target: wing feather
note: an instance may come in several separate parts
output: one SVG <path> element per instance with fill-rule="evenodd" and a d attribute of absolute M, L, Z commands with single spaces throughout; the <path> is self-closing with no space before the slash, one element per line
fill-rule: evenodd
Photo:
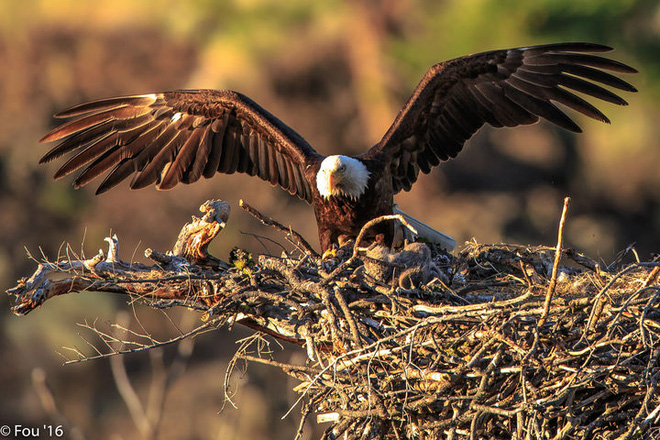
<path fill-rule="evenodd" d="M 636 69 L 622 63 L 606 58 L 598 56 L 586 54 L 545 52 L 541 54 L 525 59 L 525 64 L 534 65 L 554 65 L 558 64 L 577 65 L 582 65 L 595 67 L 623 73 L 637 73 Z"/>
<path fill-rule="evenodd" d="M 134 108 L 127 105 L 115 107 L 104 111 L 79 118 L 68 122 L 58 127 L 45 135 L 39 142 L 49 142 L 61 139 L 84 130 L 95 127 L 108 121 L 133 119 L 138 117 L 149 111 L 148 109 L 140 108 Z"/>
<path fill-rule="evenodd" d="M 166 127 L 153 120 L 151 126 L 142 130 L 136 139 L 124 145 L 119 145 L 107 154 L 96 159 L 91 163 L 85 171 L 78 176 L 74 182 L 74 186 L 78 188 L 85 185 L 98 176 L 112 167 L 125 160 L 134 160 L 140 153 L 144 149 L 154 142 L 161 134 Z M 109 186 L 102 188 L 103 184 L 97 189 L 97 194 L 103 193 L 113 187 Z M 134 167 L 137 171 L 138 167 L 136 163 Z"/>
<path fill-rule="evenodd" d="M 286 162 L 287 170 L 289 177 L 289 193 L 294 194 L 297 190 L 297 189 L 301 184 L 301 178 L 303 173 L 299 172 L 298 168 L 293 166 L 290 162 Z"/>
<path fill-rule="evenodd" d="M 289 186 L 289 175 L 287 169 L 286 163 L 283 156 L 280 154 L 276 154 L 276 160 L 278 180 L 278 184 L 283 188 L 288 190 Z"/>
<path fill-rule="evenodd" d="M 146 95 L 127 96 L 98 100 L 76 105 L 65 110 L 55 114 L 55 118 L 70 118 L 80 116 L 89 113 L 95 113 L 120 106 L 128 105 L 136 107 L 141 107 L 153 105 L 157 101 L 158 96 L 154 94 L 150 94 Z"/>
<path fill-rule="evenodd" d="M 269 182 L 273 185 L 278 184 L 280 177 L 280 173 L 278 165 L 278 158 L 280 155 L 276 150 L 270 149 L 266 149 L 268 156 L 267 160 L 268 162 L 268 170 L 267 170 L 269 178 Z"/>
<path fill-rule="evenodd" d="M 76 171 L 82 167 L 87 162 L 83 162 L 91 159 L 103 154 L 116 143 L 115 132 L 108 132 L 97 138 L 79 152 L 58 169 L 54 175 L 54 179 L 59 179 Z"/>
<path fill-rule="evenodd" d="M 240 146 L 240 128 L 233 122 L 225 133 L 224 143 L 227 147 L 223 147 L 223 153 L 218 170 L 220 173 L 232 174 L 236 172 L 238 166 L 240 153 L 239 150 Z"/>
<path fill-rule="evenodd" d="M 548 88 L 540 89 L 531 83 L 514 75 L 509 79 L 509 84 L 522 92 L 536 95 L 540 98 L 553 100 L 570 107 L 594 119 L 604 122 L 609 123 L 609 119 L 599 110 L 587 101 L 561 88 Z"/>
<path fill-rule="evenodd" d="M 269 151 L 264 140 L 262 136 L 255 136 L 256 144 L 256 156 L 254 160 L 258 167 L 258 174 L 260 178 L 267 180 L 271 183 L 273 183 L 272 179 L 269 179 L 270 161 L 269 154 L 268 156 Z"/>
<path fill-rule="evenodd" d="M 188 184 L 195 182 L 202 176 L 209 160 L 209 154 L 213 140 L 214 132 L 212 128 L 212 124 L 207 123 L 205 127 L 201 126 L 196 127 L 203 130 L 194 160 L 189 166 L 188 170 L 183 177 L 182 182 Z"/>
<path fill-rule="evenodd" d="M 214 176 L 216 172 L 220 172 L 219 167 L 223 152 L 226 147 L 223 142 L 228 124 L 229 124 L 230 113 L 226 112 L 219 118 L 214 120 L 211 125 L 212 127 L 212 134 L 210 137 L 208 160 L 203 173 L 204 177 L 209 178 Z"/>
<path fill-rule="evenodd" d="M 588 81 L 575 77 L 566 75 L 562 75 L 559 79 L 558 83 L 573 90 L 584 93 L 605 101 L 620 105 L 627 105 L 626 101 L 617 95 L 602 87 Z"/>
<path fill-rule="evenodd" d="M 67 153 L 73 150 L 78 149 L 83 145 L 96 141 L 98 137 L 104 135 L 108 130 L 112 130 L 113 121 L 107 121 L 96 126 L 79 132 L 67 138 L 49 151 L 49 152 L 40 159 L 40 163 L 46 163 L 58 158 Z"/>
<path fill-rule="evenodd" d="M 541 117 L 572 132 L 581 132 L 580 127 L 556 103 L 568 107 L 591 118 L 605 122 L 610 122 L 600 110 L 576 93 L 618 105 L 627 105 L 625 100 L 604 86 L 628 92 L 636 91 L 635 87 L 609 72 L 634 74 L 636 70 L 620 62 L 594 54 L 612 50 L 606 46 L 590 43 L 561 43 L 484 52 L 459 58 L 435 65 L 426 74 L 381 141 L 360 157 L 364 160 L 372 160 L 389 165 L 394 192 L 408 189 L 416 181 L 419 171 L 427 173 L 442 160 L 458 155 L 466 141 L 482 126 L 487 123 L 495 127 L 511 127 L 536 123 Z"/>
<path fill-rule="evenodd" d="M 507 83 L 503 83 L 502 86 L 505 94 L 510 100 L 526 110 L 531 115 L 537 115 L 542 117 L 553 123 L 570 131 L 577 132 L 581 131 L 580 127 L 571 119 L 548 100 L 544 100 L 532 95 L 519 90 Z"/>
<path fill-rule="evenodd" d="M 129 158 L 125 158 L 117 164 L 103 180 L 97 189 L 96 194 L 99 195 L 111 189 L 127 178 L 137 170 L 136 163 Z"/>
<path fill-rule="evenodd" d="M 185 173 L 188 172 L 190 166 L 194 161 L 198 147 L 201 143 L 201 138 L 205 135 L 205 131 L 201 130 L 193 130 L 189 137 L 184 142 L 170 167 L 158 186 L 159 189 L 164 190 L 171 189 L 178 183 L 182 181 Z"/>
<path fill-rule="evenodd" d="M 177 130 L 175 125 L 170 125 L 157 140 L 158 144 L 154 143 L 145 149 L 137 156 L 138 164 L 144 164 L 144 168 L 140 167 L 140 171 L 131 182 L 130 189 L 141 189 L 153 184 L 158 184 L 160 181 L 161 173 L 171 162 L 175 160 L 181 146 L 185 140 L 185 133 Z"/>
<path fill-rule="evenodd" d="M 241 145 L 244 147 L 239 149 L 239 160 L 237 168 L 237 172 L 242 173 L 250 174 L 251 165 L 250 158 L 250 151 L 251 146 L 250 135 L 247 130 L 243 130 L 241 137 Z"/>

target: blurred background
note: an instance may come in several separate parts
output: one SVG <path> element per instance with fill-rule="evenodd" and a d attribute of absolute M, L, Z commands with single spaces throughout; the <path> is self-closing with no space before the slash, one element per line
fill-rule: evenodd
<path fill-rule="evenodd" d="M 572 113 L 585 132 L 577 136 L 543 123 L 515 129 L 482 129 L 458 158 L 437 168 L 396 200 L 408 213 L 455 237 L 457 241 L 508 242 L 554 245 L 563 197 L 572 196 L 565 243 L 607 264 L 631 242 L 642 259 L 660 250 L 660 9 L 657 0 L 461 0 L 307 1 L 245 0 L 139 1 L 27 0 L 0 4 L 0 285 L 6 290 L 37 266 L 25 254 L 55 258 L 67 242 L 76 253 L 95 254 L 109 233 L 118 233 L 123 260 L 142 260 L 145 247 L 163 251 L 171 248 L 180 228 L 207 198 L 228 200 L 234 209 L 228 227 L 211 246 L 211 253 L 225 260 L 232 246 L 278 254 L 281 249 L 258 236 L 284 241 L 236 206 L 241 197 L 268 216 L 290 225 L 318 247 L 312 208 L 256 178 L 223 175 L 164 193 L 151 188 L 130 192 L 125 184 L 100 197 L 93 196 L 95 185 L 74 192 L 70 179 L 51 181 L 56 165 L 37 166 L 39 158 L 50 148 L 36 141 L 55 124 L 52 113 L 83 101 L 116 95 L 193 88 L 235 89 L 249 96 L 299 132 L 322 154 L 359 154 L 380 139 L 425 71 L 436 62 L 484 50 L 563 41 L 591 41 L 617 48 L 607 55 L 636 67 L 641 73 L 623 77 L 641 92 L 623 95 L 630 107 L 598 103 L 613 125 L 595 122 Z M 151 355 L 144 353 L 127 356 L 113 371 L 107 359 L 62 367 L 69 346 L 91 355 L 94 334 L 78 325 L 87 321 L 105 329 L 125 314 L 131 325 L 164 340 L 200 323 L 196 313 L 181 311 L 157 312 L 112 296 L 89 293 L 58 298 L 26 317 L 11 316 L 9 297 L 0 296 L 0 424 L 38 426 L 48 423 L 65 424 L 67 438 L 143 438 L 146 432 L 134 407 L 132 414 L 117 388 L 123 370 L 143 411 L 161 413 L 155 437 L 213 439 L 289 439 L 296 434 L 299 410 L 280 420 L 295 400 L 289 380 L 277 371 L 256 365 L 231 376 L 237 410 L 228 404 L 223 411 L 225 370 L 239 340 L 252 333 L 242 329 L 220 330 L 197 337 L 186 369 L 166 386 L 159 382 L 182 350 L 174 345 Z M 299 348 L 272 346 L 281 360 L 304 362 Z M 316 438 L 323 428 L 311 424 L 303 438 Z"/>

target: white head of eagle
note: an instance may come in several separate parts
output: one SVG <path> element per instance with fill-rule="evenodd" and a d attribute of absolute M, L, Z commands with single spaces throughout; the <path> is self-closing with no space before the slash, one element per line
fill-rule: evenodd
<path fill-rule="evenodd" d="M 332 155 L 325 158 L 322 162 L 316 177 L 317 188 L 320 194 L 323 198 L 327 199 L 331 196 L 342 196 L 356 200 L 365 193 L 370 174 L 365 165 L 359 160 L 349 157 L 341 155 Z"/>

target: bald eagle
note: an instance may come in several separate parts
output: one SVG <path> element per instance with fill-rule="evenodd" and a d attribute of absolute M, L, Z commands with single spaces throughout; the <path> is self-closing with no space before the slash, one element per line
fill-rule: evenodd
<path fill-rule="evenodd" d="M 39 161 L 44 164 L 67 153 L 73 155 L 54 175 L 59 179 L 84 167 L 73 183 L 77 189 L 106 172 L 96 194 L 107 191 L 132 174 L 131 189 L 139 189 L 153 184 L 164 191 L 181 182 L 186 184 L 221 173 L 245 173 L 279 186 L 314 206 L 321 249 L 326 252 L 335 242 L 356 237 L 366 221 L 393 212 L 393 196 L 402 190 L 409 191 L 420 173 L 429 173 L 432 167 L 457 155 L 466 141 L 485 123 L 495 127 L 510 127 L 535 123 L 542 118 L 573 132 L 581 132 L 579 126 L 553 103 L 562 104 L 596 120 L 610 122 L 605 115 L 575 92 L 620 105 L 627 105 L 626 101 L 597 83 L 628 92 L 637 91 L 633 86 L 608 72 L 633 73 L 637 71 L 622 63 L 593 54 L 612 50 L 604 45 L 586 43 L 561 43 L 483 52 L 440 63 L 430 68 L 381 140 L 363 154 L 353 157 L 338 155 L 324 156 L 315 151 L 299 134 L 249 98 L 235 91 L 185 90 L 108 98 L 78 105 L 56 114 L 56 118 L 74 118 L 44 135 L 40 142 L 61 141 Z M 372 232 L 389 243 L 392 236 L 392 225 L 382 224 Z"/>

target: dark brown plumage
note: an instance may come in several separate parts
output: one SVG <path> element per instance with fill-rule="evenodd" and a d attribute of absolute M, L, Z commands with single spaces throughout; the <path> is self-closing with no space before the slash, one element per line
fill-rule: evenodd
<path fill-rule="evenodd" d="M 57 179 L 83 168 L 73 183 L 77 188 L 106 173 L 96 193 L 104 193 L 132 174 L 130 188 L 138 189 L 155 183 L 159 189 L 170 189 L 178 183 L 192 183 L 203 176 L 209 178 L 217 172 L 229 174 L 239 172 L 257 176 L 273 185 L 278 185 L 314 205 L 323 251 L 338 239 L 355 237 L 366 221 L 392 211 L 393 195 L 412 186 L 420 172 L 427 173 L 440 162 L 456 156 L 465 142 L 485 123 L 498 127 L 530 124 L 544 118 L 570 131 L 580 132 L 578 125 L 553 103 L 560 103 L 594 119 L 610 122 L 604 114 L 574 92 L 620 105 L 627 105 L 626 101 L 598 84 L 629 92 L 637 91 L 632 85 L 607 72 L 634 73 L 636 69 L 592 53 L 610 51 L 609 47 L 587 43 L 556 44 L 486 52 L 459 58 L 435 65 L 428 71 L 381 141 L 356 159 L 363 165 L 355 168 L 350 161 L 345 177 L 346 160 L 329 171 L 328 194 L 318 192 L 322 184 L 317 176 L 324 160 L 301 136 L 250 99 L 236 92 L 207 90 L 176 91 L 155 94 L 110 98 L 76 106 L 55 115 L 60 118 L 75 118 L 49 132 L 40 142 L 62 141 L 40 160 L 43 164 L 70 152 L 73 156 L 54 174 Z M 369 173 L 366 186 L 351 185 L 359 174 L 366 180 L 365 171 Z M 389 239 L 390 227 L 379 229 Z"/>

